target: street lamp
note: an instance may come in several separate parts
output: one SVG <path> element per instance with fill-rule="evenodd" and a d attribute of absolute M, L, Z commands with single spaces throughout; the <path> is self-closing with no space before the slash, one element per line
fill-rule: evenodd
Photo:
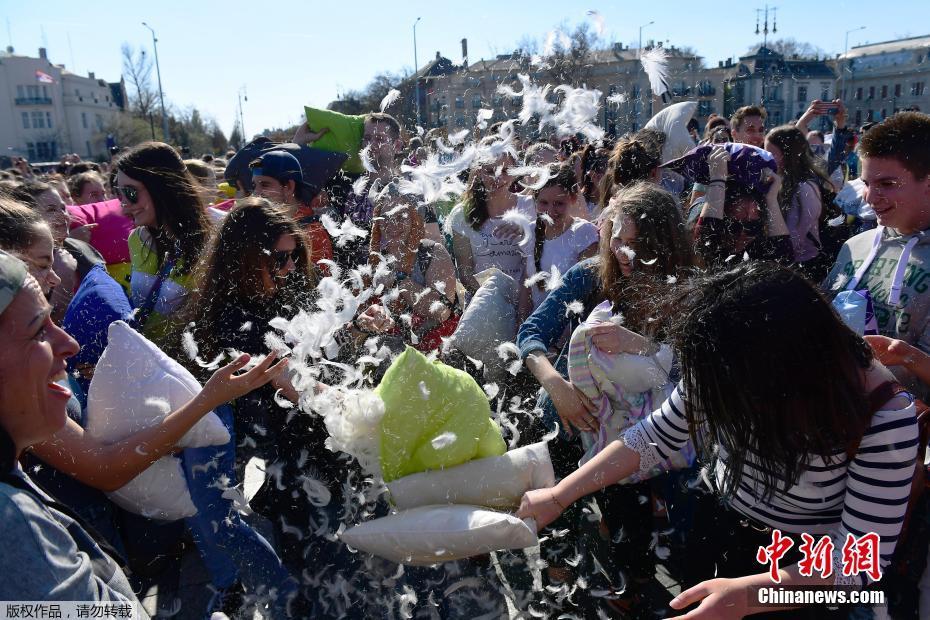
<path fill-rule="evenodd" d="M 654 20 L 646 24 L 639 26 L 639 43 L 637 53 L 637 58 L 642 58 L 642 32 L 644 28 L 654 24 Z M 639 129 L 639 120 L 640 116 L 639 103 L 639 97 L 634 102 L 634 106 L 636 129 Z M 650 103 L 651 101 L 651 94 L 650 96 Z M 647 92 L 648 90 L 648 84 L 647 86 Z"/>
<path fill-rule="evenodd" d="M 862 26 L 846 31 L 845 36 L 844 49 L 843 62 L 841 68 L 841 90 L 843 99 L 847 99 L 845 89 L 845 81 L 848 61 L 846 57 L 848 53 L 848 40 L 851 33 L 863 30 L 867 27 L 865 26 Z"/>
<path fill-rule="evenodd" d="M 149 29 L 152 34 L 156 65 L 160 102 L 162 118 L 164 140 L 167 144 L 170 140 L 169 136 L 168 123 L 165 108 L 160 73 L 160 69 L 157 48 L 157 39 L 154 31 L 146 22 L 142 22 L 143 26 Z"/>
<path fill-rule="evenodd" d="M 419 84 L 419 80 L 417 75 L 418 69 L 417 51 L 416 32 L 416 27 L 421 18 L 418 16 L 413 25 L 414 58 L 415 60 L 413 77 L 415 82 L 415 106 L 416 120 L 415 125 L 420 123 L 420 105 Z"/>

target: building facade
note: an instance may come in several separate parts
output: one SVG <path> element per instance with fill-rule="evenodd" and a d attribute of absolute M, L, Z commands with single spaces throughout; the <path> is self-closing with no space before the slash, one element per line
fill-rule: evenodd
<path fill-rule="evenodd" d="M 35 162 L 52 161 L 67 153 L 76 153 L 86 159 L 103 159 L 107 157 L 106 128 L 124 111 L 126 96 L 122 82 L 112 84 L 97 78 L 92 71 L 86 77 L 68 72 L 64 66 L 50 63 L 45 48 L 39 48 L 39 58 L 16 55 L 10 47 L 0 57 L 0 154 L 10 157 L 21 156 Z"/>
<path fill-rule="evenodd" d="M 930 35 L 921 36 L 853 47 L 849 52 L 838 57 L 834 62 L 839 78 L 837 88 L 848 110 L 850 122 L 858 126 L 866 122 L 879 121 L 898 111 L 916 106 L 924 112 L 930 112 L 930 41 Z"/>

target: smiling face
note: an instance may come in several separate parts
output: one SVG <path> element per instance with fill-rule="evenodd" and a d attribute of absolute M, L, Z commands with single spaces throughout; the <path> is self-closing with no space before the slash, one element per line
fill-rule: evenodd
<path fill-rule="evenodd" d="M 291 205 L 296 203 L 295 194 L 296 183 L 292 180 L 282 183 L 275 178 L 263 175 L 253 175 L 252 179 L 254 187 L 252 195 L 264 198 L 275 203 Z"/>
<path fill-rule="evenodd" d="M 59 285 L 61 281 L 53 268 L 54 258 L 54 244 L 50 229 L 43 224 L 35 229 L 33 243 L 27 249 L 13 253 L 27 265 L 30 274 L 35 278 L 43 293 L 47 298 L 53 288 Z"/>
<path fill-rule="evenodd" d="M 538 193 L 536 197 L 536 207 L 538 213 L 550 215 L 556 227 L 560 227 L 565 221 L 567 211 L 572 201 L 572 196 L 566 192 L 563 188 L 557 185 L 542 188 Z"/>
<path fill-rule="evenodd" d="M 49 225 L 56 243 L 59 244 L 67 237 L 70 224 L 70 218 L 64 202 L 56 190 L 48 190 L 36 196 L 37 209 Z"/>
<path fill-rule="evenodd" d="M 263 287 L 267 295 L 271 295 L 276 292 L 280 283 L 289 274 L 295 270 L 294 253 L 297 247 L 296 241 L 291 234 L 283 234 L 278 238 L 270 255 L 270 266 L 262 271 L 261 275 Z"/>
<path fill-rule="evenodd" d="M 880 225 L 893 228 L 903 234 L 909 234 L 930 228 L 930 175 L 919 180 L 896 159 L 880 157 L 863 157 L 861 177 L 866 186 L 864 197 L 874 210 Z"/>
<path fill-rule="evenodd" d="M 509 169 L 514 166 L 514 161 L 509 155 L 505 154 L 493 163 L 489 163 L 479 166 L 476 173 L 481 180 L 489 195 L 501 190 L 509 189 L 515 178 L 509 175 Z"/>
<path fill-rule="evenodd" d="M 157 228 L 158 224 L 156 210 L 150 194 L 142 183 L 130 177 L 120 170 L 117 175 L 117 185 L 116 192 L 121 201 L 123 215 L 133 220 L 135 226 L 140 227 Z"/>
<path fill-rule="evenodd" d="M 79 345 L 50 319 L 50 309 L 38 284 L 30 277 L 0 317 L 0 329 L 5 336 L 0 341 L 0 422 L 15 443 L 18 451 L 48 438 L 63 427 L 66 420 L 66 405 L 71 396 L 71 391 L 55 383 L 66 377 L 66 359 L 78 353 Z"/>
<path fill-rule="evenodd" d="M 632 274 L 635 256 L 634 249 L 638 231 L 635 222 L 625 215 L 620 215 L 614 220 L 613 229 L 610 242 L 610 248 L 611 252 L 617 261 L 622 275 L 628 277 Z"/>

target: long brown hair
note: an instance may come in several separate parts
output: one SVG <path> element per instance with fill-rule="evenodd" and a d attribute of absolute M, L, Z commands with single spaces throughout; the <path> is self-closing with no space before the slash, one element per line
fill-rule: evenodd
<path fill-rule="evenodd" d="M 772 130 L 766 135 L 766 139 L 778 148 L 782 154 L 783 176 L 783 184 L 779 194 L 779 202 L 783 210 L 790 209 L 799 187 L 804 182 L 813 180 L 818 183 L 818 188 L 822 188 L 825 184 L 829 184 L 829 179 L 825 171 L 815 158 L 812 153 L 805 135 L 793 125 L 783 125 Z"/>
<path fill-rule="evenodd" d="M 723 483 L 724 495 L 735 495 L 745 471 L 758 480 L 765 497 L 796 483 L 814 454 L 828 463 L 845 460 L 844 449 L 863 434 L 871 417 L 862 372 L 871 366 L 872 351 L 863 339 L 845 325 L 824 295 L 804 277 L 793 270 L 768 261 L 748 261 L 730 269 L 688 279 L 663 300 L 669 311 L 669 332 L 681 364 L 683 382 L 687 396 L 685 410 L 693 440 L 704 458 L 714 458 L 720 445 L 727 451 L 727 468 Z M 696 432 L 703 425 L 708 432 Z"/>
<path fill-rule="evenodd" d="M 156 228 L 148 230 L 153 239 L 159 267 L 167 254 L 177 252 L 181 261 L 178 268 L 183 272 L 191 270 L 196 263 L 208 240 L 211 226 L 196 183 L 176 151 L 169 145 L 158 142 L 144 142 L 120 155 L 114 166 L 129 177 L 143 184 L 151 197 L 155 211 Z"/>
<path fill-rule="evenodd" d="M 617 143 L 608 161 L 608 169 L 601 182 L 600 193 L 600 208 L 605 210 L 617 188 L 647 179 L 661 162 L 661 152 L 662 142 L 655 134 L 660 132 L 642 131 L 622 137 Z"/>
<path fill-rule="evenodd" d="M 278 239 L 283 235 L 292 235 L 299 255 L 295 261 L 295 272 L 288 277 L 287 285 L 279 291 L 286 299 L 276 296 L 274 302 L 277 307 L 299 299 L 301 294 L 308 294 L 316 286 L 316 274 L 311 262 L 305 234 L 285 209 L 259 197 L 251 197 L 237 201 L 236 205 L 226 216 L 221 227 L 211 240 L 195 270 L 191 296 L 185 312 L 186 320 L 194 323 L 195 339 L 206 354 L 212 356 L 217 354 L 224 344 L 214 339 L 225 309 L 235 306 L 249 306 L 267 297 L 261 274 L 274 269 L 271 254 Z"/>
<path fill-rule="evenodd" d="M 643 333 L 647 331 L 647 319 L 657 307 L 654 301 L 659 292 L 667 289 L 669 277 L 680 278 L 693 264 L 693 257 L 688 235 L 677 202 L 672 194 L 653 183 L 639 181 L 627 187 L 620 187 L 604 214 L 600 234 L 598 277 L 602 295 L 613 304 L 615 311 L 623 311 L 630 329 Z M 630 277 L 624 276 L 610 246 L 616 220 L 624 215 L 636 224 L 637 232 L 633 249 L 636 254 L 634 271 Z"/>
<path fill-rule="evenodd" d="M 577 198 L 578 190 L 577 179 L 573 168 L 570 164 L 563 163 L 549 165 L 550 177 L 542 188 L 534 191 L 534 199 L 538 199 L 540 192 L 545 189 L 558 186 L 569 198 L 569 202 L 573 202 Z M 538 214 L 535 223 L 534 252 L 533 256 L 536 273 L 542 272 L 541 259 L 545 243 L 546 221 L 542 214 Z M 545 281 L 541 280 L 536 283 L 540 291 L 545 290 Z"/>
<path fill-rule="evenodd" d="M 405 214 L 394 214 L 398 217 L 406 216 L 412 220 L 405 246 L 406 251 L 404 257 L 394 257 L 399 261 L 395 268 L 408 274 L 412 273 L 420 242 L 427 237 L 424 221 L 415 207 L 409 204 L 404 207 Z M 374 268 L 379 264 L 381 253 L 381 243 L 383 236 L 382 227 L 383 213 L 394 208 L 389 201 L 382 200 L 375 207 L 373 212 L 372 229 L 369 250 L 369 264 Z M 398 196 L 396 189 L 391 188 L 389 195 Z"/>

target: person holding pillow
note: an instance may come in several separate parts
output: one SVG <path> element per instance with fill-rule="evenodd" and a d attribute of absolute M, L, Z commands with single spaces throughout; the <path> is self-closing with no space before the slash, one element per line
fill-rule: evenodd
<path fill-rule="evenodd" d="M 206 244 L 211 228 L 197 186 L 177 152 L 167 144 L 156 142 L 145 142 L 120 155 L 115 164 L 117 170 L 115 191 L 121 200 L 124 215 L 132 219 L 136 227 L 128 239 L 132 269 L 130 284 L 130 300 L 138 311 L 136 319 L 143 334 L 158 345 L 163 346 L 172 328 L 171 321 L 184 302 L 189 289 L 190 273 Z"/>
<path fill-rule="evenodd" d="M 641 181 L 621 190 L 602 215 L 599 255 L 579 263 L 564 273 L 562 285 L 551 292 L 520 327 L 516 341 L 528 369 L 542 386 L 538 403 L 547 429 L 557 424 L 561 429 L 559 436 L 549 444 L 557 478 L 575 470 L 584 450 L 577 432 L 598 433 L 597 407 L 568 380 L 568 343 L 557 353 L 553 364 L 550 354 L 568 328 L 572 331 L 604 301 L 609 300 L 613 313 L 622 312 L 627 330 L 609 322 L 591 328 L 595 345 L 608 353 L 621 352 L 624 339 L 650 343 L 651 325 L 649 320 L 655 312 L 655 297 L 693 265 L 692 251 L 674 195 L 649 182 Z M 646 574 L 652 517 L 651 504 L 639 504 L 638 495 L 651 495 L 647 482 L 597 497 L 603 508 L 605 525 L 612 535 L 624 529 L 628 548 L 616 556 L 625 558 L 632 576 L 639 578 Z M 626 604 L 633 604 L 634 588 L 629 587 Z M 650 350 L 653 344 L 639 344 Z"/>
<path fill-rule="evenodd" d="M 57 503 L 32 483 L 17 461 L 31 447 L 52 437 L 66 422 L 66 406 L 72 392 L 58 383 L 65 371 L 65 360 L 77 352 L 77 343 L 51 321 L 50 308 L 38 283 L 19 259 L 0 251 L 0 363 L 0 513 L 4 516 L 0 536 L 0 545 L 7 551 L 0 555 L 0 566 L 5 577 L 0 583 L 0 595 L 6 600 L 69 601 L 109 601 L 133 604 L 142 617 L 147 618 L 117 560 L 105 551 L 108 546 L 95 540 L 71 511 Z"/>
<path fill-rule="evenodd" d="M 514 159 L 508 154 L 504 154 L 495 161 L 478 164 L 471 170 L 466 190 L 460 203 L 450 213 L 445 222 L 446 233 L 452 237 L 452 251 L 458 271 L 458 279 L 470 294 L 474 294 L 480 285 L 475 275 L 491 267 L 496 267 L 519 282 L 523 281 L 525 262 L 524 248 L 519 244 L 523 234 L 514 234 L 513 227 L 502 220 L 505 213 L 514 209 L 533 220 L 535 216 L 532 197 L 515 194 L 511 191 L 515 178 L 508 173 L 508 169 L 514 166 Z"/>

